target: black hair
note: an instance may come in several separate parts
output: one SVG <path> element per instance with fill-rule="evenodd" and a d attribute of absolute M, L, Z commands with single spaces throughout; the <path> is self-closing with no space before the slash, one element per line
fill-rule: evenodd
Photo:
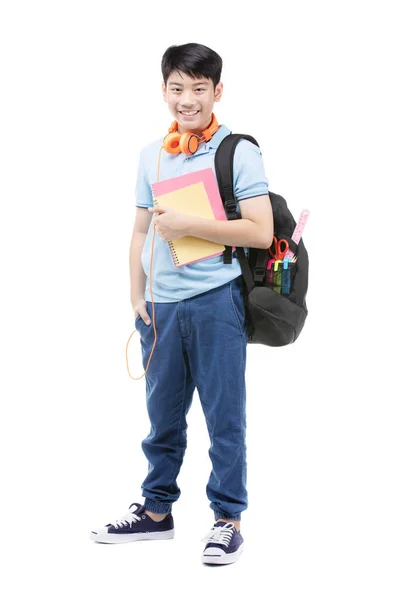
<path fill-rule="evenodd" d="M 214 90 L 220 80 L 222 68 L 222 58 L 214 51 L 208 47 L 197 43 L 186 43 L 188 44 L 170 46 L 164 53 L 161 64 L 162 74 L 165 86 L 170 75 L 173 71 L 181 71 L 194 79 L 204 77 L 213 81 Z"/>

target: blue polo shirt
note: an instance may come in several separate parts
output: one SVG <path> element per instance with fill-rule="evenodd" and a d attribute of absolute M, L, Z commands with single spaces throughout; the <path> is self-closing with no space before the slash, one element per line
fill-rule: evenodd
<path fill-rule="evenodd" d="M 232 257 L 232 264 L 224 264 L 222 255 L 198 261 L 178 268 L 174 266 L 168 242 L 162 240 L 156 233 L 154 240 L 154 248 L 152 270 L 152 289 L 154 302 L 175 302 L 192 297 L 222 285 L 234 279 L 241 274 L 241 267 L 234 251 Z M 265 174 L 261 151 L 254 143 L 241 139 L 235 149 L 233 169 L 234 185 L 234 193 L 237 205 L 236 212 L 241 215 L 238 201 L 253 197 L 268 194 L 268 180 Z M 219 144 L 231 131 L 225 125 L 221 125 L 209 142 L 203 142 L 193 156 L 188 156 L 182 153 L 173 155 L 161 150 L 159 181 L 212 167 L 216 177 L 214 158 Z M 164 138 L 160 138 L 142 149 L 139 159 L 136 188 L 136 206 L 145 208 L 154 206 L 150 184 L 157 181 L 159 151 Z M 141 256 L 143 269 L 146 275 L 145 300 L 151 302 L 150 287 L 150 265 L 153 234 L 153 221 L 157 214 L 155 214 L 149 228 Z M 244 248 L 246 255 L 249 248 Z"/>

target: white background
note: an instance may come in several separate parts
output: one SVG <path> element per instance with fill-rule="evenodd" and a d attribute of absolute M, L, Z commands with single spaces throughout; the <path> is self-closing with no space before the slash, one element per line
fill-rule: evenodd
<path fill-rule="evenodd" d="M 1 365 L 2 535 L 5 599 L 39 595 L 43 598 L 166 598 L 215 597 L 242 598 L 255 584 L 257 597 L 278 599 L 399 599 L 399 514 L 398 295 L 396 239 L 399 221 L 399 160 L 398 27 L 393 2 L 342 2 L 148 3 L 141 9 L 134 2 L 78 1 L 2 2 L 0 15 L 1 93 Z M 309 317 L 298 341 L 286 349 L 248 345 L 247 389 L 249 509 L 241 516 L 246 549 L 237 564 L 215 569 L 201 565 L 202 539 L 214 523 L 205 489 L 211 469 L 208 434 L 196 391 L 189 416 L 188 447 L 178 483 L 183 493 L 174 507 L 175 540 L 107 546 L 89 541 L 89 530 L 122 516 L 133 501 L 142 502 L 140 486 L 148 469 L 140 444 L 150 430 L 145 404 L 145 379 L 131 380 L 125 362 L 125 345 L 134 327 L 130 293 L 128 253 L 135 212 L 135 179 L 140 148 L 165 134 L 173 119 L 161 95 L 161 57 L 169 45 L 197 42 L 211 47 L 223 57 L 223 98 L 215 107 L 216 118 L 235 132 L 252 134 L 260 144 L 271 191 L 284 195 L 296 220 L 303 207 L 312 211 L 303 237 L 310 256 Z M 130 341 L 130 371 L 135 378 L 143 374 L 139 337 L 135 334 Z"/>

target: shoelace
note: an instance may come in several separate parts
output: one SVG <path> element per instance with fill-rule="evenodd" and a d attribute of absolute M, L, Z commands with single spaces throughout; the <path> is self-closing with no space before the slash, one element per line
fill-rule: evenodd
<path fill-rule="evenodd" d="M 209 542 L 220 544 L 227 546 L 229 545 L 233 533 L 234 523 L 228 523 L 223 526 L 214 526 L 211 530 L 202 540 L 207 542 L 205 543 L 211 543 Z"/>
<path fill-rule="evenodd" d="M 141 517 L 131 512 L 128 512 L 128 513 L 121 518 L 122 519 L 117 519 L 113 525 L 116 528 L 122 527 L 127 524 L 132 525 L 132 524 L 141 520 Z"/>

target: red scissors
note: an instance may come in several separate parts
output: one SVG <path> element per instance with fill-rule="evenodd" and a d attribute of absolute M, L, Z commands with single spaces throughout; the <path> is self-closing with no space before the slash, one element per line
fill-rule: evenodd
<path fill-rule="evenodd" d="M 289 247 L 287 240 L 282 239 L 278 241 L 275 235 L 273 238 L 273 243 L 269 249 L 268 249 L 271 256 L 276 260 L 283 260 L 284 257 Z M 270 249 L 273 248 L 272 250 Z"/>

